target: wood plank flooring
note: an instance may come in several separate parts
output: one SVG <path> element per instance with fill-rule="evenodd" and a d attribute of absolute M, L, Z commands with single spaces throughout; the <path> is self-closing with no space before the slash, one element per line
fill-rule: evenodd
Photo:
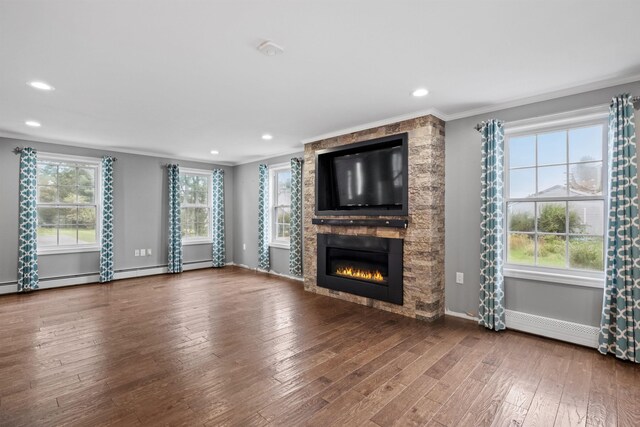
<path fill-rule="evenodd" d="M 301 283 L 229 266 L 222 270 L 199 270 L 176 275 L 157 276 L 0 297 L 0 426 L 206 425 L 271 426 L 283 425 L 406 426 L 640 426 L 640 367 L 598 354 L 593 350 L 515 332 L 493 333 L 470 322 L 451 318 L 431 324 L 302 291 Z"/>

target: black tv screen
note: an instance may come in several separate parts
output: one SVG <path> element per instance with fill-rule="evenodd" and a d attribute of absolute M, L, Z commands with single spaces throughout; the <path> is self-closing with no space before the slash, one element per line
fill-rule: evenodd
<path fill-rule="evenodd" d="M 367 207 L 390 207 L 402 205 L 403 194 L 403 167 L 401 146 L 333 157 L 333 166 L 338 208 Z"/>
<path fill-rule="evenodd" d="M 407 215 L 408 194 L 407 189 L 407 133 L 320 151 L 316 153 L 316 214 L 321 215 Z"/>

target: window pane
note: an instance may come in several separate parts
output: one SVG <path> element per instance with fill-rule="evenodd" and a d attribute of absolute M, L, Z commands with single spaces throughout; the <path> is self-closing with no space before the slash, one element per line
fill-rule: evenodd
<path fill-rule="evenodd" d="M 58 230 L 59 234 L 59 245 L 77 245 L 77 227 L 74 225 L 60 225 Z"/>
<path fill-rule="evenodd" d="M 68 224 L 73 225 L 77 224 L 77 213 L 78 209 L 75 207 L 71 208 L 58 208 L 59 222 L 61 224 Z"/>
<path fill-rule="evenodd" d="M 566 240 L 564 236 L 560 235 L 540 235 L 537 237 L 538 247 L 538 252 L 537 265 L 541 266 L 557 268 L 566 268 Z"/>
<path fill-rule="evenodd" d="M 37 231 L 37 242 L 38 246 L 42 247 L 57 246 L 57 226 L 43 226 L 39 225 Z"/>
<path fill-rule="evenodd" d="M 40 203 L 52 203 L 56 202 L 57 194 L 57 187 L 53 186 L 39 186 L 37 191 L 38 201 Z"/>
<path fill-rule="evenodd" d="M 92 244 L 96 243 L 96 231 L 95 224 L 91 225 L 79 226 L 78 231 L 78 244 Z"/>
<path fill-rule="evenodd" d="M 566 163 L 566 154 L 567 150 L 566 139 L 566 131 L 562 131 L 558 132 L 548 133 L 538 135 L 537 143 L 538 155 L 538 165 L 544 165 Z"/>
<path fill-rule="evenodd" d="M 195 203 L 199 205 L 205 205 L 205 207 L 208 203 L 208 192 L 206 189 L 203 191 L 199 191 L 195 193 Z"/>
<path fill-rule="evenodd" d="M 603 237 L 583 237 L 569 237 L 569 250 L 570 266 L 571 268 L 591 270 L 601 271 L 604 269 L 603 258 Z"/>
<path fill-rule="evenodd" d="M 566 229 L 566 206 L 565 202 L 547 202 L 543 203 L 538 203 L 538 216 L 537 220 L 538 222 L 537 226 L 539 232 L 550 233 L 564 233 Z"/>
<path fill-rule="evenodd" d="M 535 168 L 530 168 L 526 169 L 510 170 L 509 181 L 509 193 L 511 198 L 525 198 L 534 195 L 535 191 Z"/>
<path fill-rule="evenodd" d="M 58 168 L 58 185 L 63 186 L 75 187 L 77 185 L 76 172 L 76 168 L 70 166 L 60 165 Z"/>
<path fill-rule="evenodd" d="M 513 233 L 509 233 L 508 238 L 508 247 L 507 262 L 513 264 L 534 265 L 534 236 L 532 235 Z"/>
<path fill-rule="evenodd" d="M 58 225 L 58 209 L 54 207 L 37 207 L 38 219 L 38 225 Z"/>
<path fill-rule="evenodd" d="M 604 205 L 603 201 L 591 201 L 569 202 L 569 232 L 578 234 L 603 235 L 604 223 Z"/>
<path fill-rule="evenodd" d="M 79 187 L 78 190 L 78 203 L 94 203 L 94 194 L 95 190 L 94 187 Z"/>
<path fill-rule="evenodd" d="M 535 166 L 535 138 L 534 134 L 529 136 L 509 138 L 509 165 L 511 168 L 529 166 Z"/>
<path fill-rule="evenodd" d="M 208 208 L 194 208 L 194 214 L 195 222 L 208 224 L 209 222 L 209 212 L 210 212 Z"/>
<path fill-rule="evenodd" d="M 603 129 L 601 125 L 574 129 L 569 131 L 569 162 L 579 162 L 593 160 L 602 160 L 603 148 Z"/>
<path fill-rule="evenodd" d="M 602 194 L 602 162 L 592 162 L 588 163 L 580 163 L 570 165 L 570 177 L 569 181 L 570 185 L 570 192 L 572 196 L 587 195 L 598 195 Z"/>
<path fill-rule="evenodd" d="M 200 238 L 208 238 L 209 236 L 209 227 L 208 223 L 196 223 L 195 228 L 195 235 Z"/>
<path fill-rule="evenodd" d="M 289 171 L 278 172 L 276 179 L 277 179 L 277 186 L 276 205 L 290 205 L 291 193 L 291 172 Z"/>
<path fill-rule="evenodd" d="M 290 233 L 290 227 L 288 224 L 284 224 L 286 225 L 283 225 L 283 236 L 285 239 L 289 239 Z"/>
<path fill-rule="evenodd" d="M 77 187 L 73 186 L 61 186 L 58 188 L 59 196 L 59 201 L 62 203 L 77 203 Z"/>
<path fill-rule="evenodd" d="M 78 178 L 77 184 L 80 186 L 84 186 L 93 187 L 95 184 L 95 175 L 96 169 L 92 168 L 78 168 Z"/>
<path fill-rule="evenodd" d="M 538 189 L 537 195 L 540 197 L 563 197 L 567 195 L 566 166 L 550 166 L 538 168 Z"/>
<path fill-rule="evenodd" d="M 194 216 L 195 210 L 194 212 L 194 208 L 190 208 L 189 207 L 185 208 L 181 208 L 181 221 L 182 225 L 195 222 Z"/>
<path fill-rule="evenodd" d="M 44 163 L 38 163 L 37 168 L 37 179 L 38 185 L 57 185 L 57 165 L 55 165 Z"/>
<path fill-rule="evenodd" d="M 95 228 L 96 222 L 96 209 L 92 207 L 86 208 L 78 208 L 78 224 L 86 226 L 91 226 Z"/>
<path fill-rule="evenodd" d="M 508 204 L 508 227 L 509 231 L 528 232 L 535 232 L 535 203 L 531 202 L 513 202 Z"/>
<path fill-rule="evenodd" d="M 282 224 L 278 224 L 277 227 L 277 232 L 276 237 L 279 238 L 283 238 L 284 234 L 284 227 Z"/>

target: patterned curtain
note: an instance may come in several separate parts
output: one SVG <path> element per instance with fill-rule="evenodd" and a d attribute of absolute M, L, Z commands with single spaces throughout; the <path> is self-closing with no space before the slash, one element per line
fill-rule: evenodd
<path fill-rule="evenodd" d="M 181 194 L 179 165 L 175 164 L 167 164 L 168 176 L 169 198 L 169 209 L 168 264 L 168 273 L 179 273 L 183 270 L 182 247 L 181 224 L 181 203 L 180 198 Z"/>
<path fill-rule="evenodd" d="M 113 280 L 114 272 L 113 249 L 113 168 L 114 158 L 105 155 L 102 160 L 102 233 L 100 255 L 100 282 L 103 283 Z"/>
<path fill-rule="evenodd" d="M 37 211 L 36 207 L 37 195 L 37 151 L 31 148 L 23 148 L 20 154 L 19 195 L 19 239 L 18 262 L 18 275 L 17 286 L 18 292 L 26 292 L 38 289 L 39 278 L 38 273 L 37 240 Z"/>
<path fill-rule="evenodd" d="M 291 158 L 291 206 L 290 229 L 289 269 L 291 274 L 298 277 L 302 275 L 302 168 L 303 160 L 298 158 Z"/>
<path fill-rule="evenodd" d="M 640 363 L 640 243 L 638 199 L 638 177 L 634 113 L 632 97 L 626 94 L 613 98 L 610 106 L 609 125 L 609 160 L 610 182 L 607 251 L 606 264 L 606 277 L 602 319 L 598 350 L 603 354 L 612 353 L 619 358 Z"/>
<path fill-rule="evenodd" d="M 212 254 L 212 263 L 213 267 L 225 267 L 225 221 L 224 212 L 225 208 L 224 193 L 224 172 L 221 168 L 212 171 L 212 190 L 213 194 L 212 203 L 212 232 L 213 237 Z"/>
<path fill-rule="evenodd" d="M 503 198 L 504 132 L 502 122 L 494 119 L 480 124 L 480 131 L 482 135 L 481 212 L 481 254 L 479 323 L 489 329 L 502 330 L 506 328 L 505 324 L 503 266 Z"/>
<path fill-rule="evenodd" d="M 264 270 L 270 270 L 269 245 L 269 173 L 268 166 L 264 164 L 259 164 L 259 183 L 258 216 L 258 268 Z"/>

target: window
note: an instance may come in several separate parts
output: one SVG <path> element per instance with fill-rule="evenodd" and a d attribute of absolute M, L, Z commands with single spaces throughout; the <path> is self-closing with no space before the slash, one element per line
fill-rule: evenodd
<path fill-rule="evenodd" d="M 578 277 L 600 277 L 604 269 L 604 247 L 606 180 L 606 148 L 607 122 L 599 119 L 562 127 L 540 127 L 524 132 L 507 132 L 506 157 L 506 248 L 506 276 L 509 268 Z"/>
<path fill-rule="evenodd" d="M 289 248 L 290 230 L 291 194 L 291 172 L 289 164 L 284 164 L 270 167 L 270 186 L 271 222 L 271 246 Z"/>
<path fill-rule="evenodd" d="M 181 169 L 180 177 L 181 189 L 181 216 L 182 240 L 184 244 L 195 243 L 210 243 L 212 239 L 211 217 L 212 213 L 211 207 L 212 193 L 211 172 L 205 171 L 186 169 Z"/>
<path fill-rule="evenodd" d="M 38 249 L 40 253 L 63 252 L 70 252 L 99 249 L 100 217 L 100 159 L 52 155 L 39 153 L 37 165 L 37 181 Z"/>

